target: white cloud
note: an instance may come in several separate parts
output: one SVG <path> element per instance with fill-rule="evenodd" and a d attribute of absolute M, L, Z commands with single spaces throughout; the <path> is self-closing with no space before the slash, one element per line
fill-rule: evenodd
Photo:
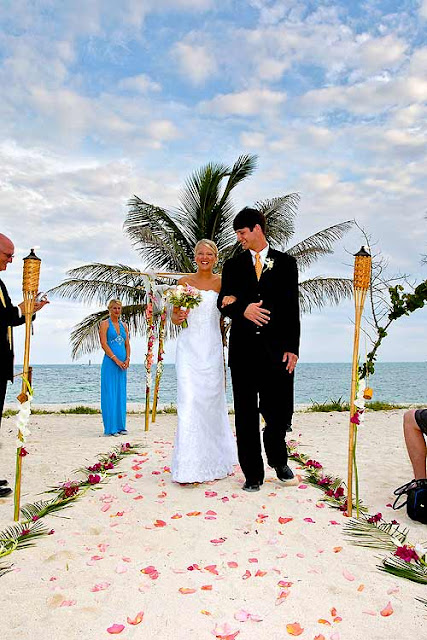
<path fill-rule="evenodd" d="M 265 112 L 269 112 L 274 111 L 286 102 L 286 93 L 282 91 L 274 91 L 267 89 L 253 89 L 245 91 L 231 94 L 219 95 L 209 101 L 205 101 L 200 104 L 201 112 L 215 114 L 221 116 L 233 115 L 244 116 L 250 116 L 261 115 Z"/>
<path fill-rule="evenodd" d="M 143 94 L 153 91 L 156 92 L 161 91 L 161 86 L 159 83 L 155 82 L 145 74 L 140 74 L 138 75 L 124 78 L 119 81 L 118 86 L 121 89 L 132 91 Z"/>
<path fill-rule="evenodd" d="M 217 69 L 217 65 L 213 54 L 206 45 L 187 42 L 179 42 L 174 47 L 172 52 L 178 63 L 179 68 L 182 75 L 189 80 L 192 84 L 197 85 L 203 84 L 207 79 L 216 73 Z"/>
<path fill-rule="evenodd" d="M 425 19 L 427 19 L 427 0 L 421 0 L 420 5 L 420 16 Z"/>

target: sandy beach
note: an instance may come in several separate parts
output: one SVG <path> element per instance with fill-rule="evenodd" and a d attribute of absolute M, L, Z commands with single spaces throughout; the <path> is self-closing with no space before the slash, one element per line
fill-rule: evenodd
<path fill-rule="evenodd" d="M 212 483 L 183 487 L 172 483 L 169 471 L 176 415 L 161 415 L 145 434 L 142 415 L 129 415 L 126 441 L 142 443 L 139 453 L 123 459 L 111 480 L 77 500 L 70 508 L 43 519 L 56 533 L 38 540 L 33 547 L 13 552 L 0 563 L 13 562 L 13 570 L 1 578 L 2 640 L 29 640 L 34 636 L 57 640 L 104 640 L 114 631 L 123 639 L 159 637 L 185 639 L 229 638 L 283 640 L 296 634 L 303 640 L 409 639 L 422 637 L 427 618 L 427 608 L 414 598 L 427 598 L 425 587 L 381 572 L 375 567 L 385 552 L 352 546 L 343 534 L 344 515 L 322 502 L 322 492 L 304 482 L 302 471 L 290 463 L 301 479 L 289 487 L 278 481 L 270 468 L 260 493 L 249 494 L 240 490 L 243 479 L 238 467 L 232 477 Z M 51 486 L 76 477 L 75 469 L 95 463 L 99 454 L 112 450 L 119 438 L 103 438 L 100 415 L 52 415 L 32 415 L 23 472 L 22 504 L 49 497 L 40 495 Z M 413 477 L 402 439 L 402 410 L 368 413 L 359 434 L 358 456 L 361 498 L 371 514 L 381 512 L 388 522 L 394 518 L 409 528 L 408 542 L 425 542 L 427 528 L 408 519 L 405 509 L 395 512 L 388 505 L 393 502 L 393 489 Z M 300 450 L 323 464 L 326 472 L 346 478 L 348 413 L 300 413 L 295 413 L 293 437 L 300 442 Z M 1 437 L 1 477 L 14 478 L 15 417 L 3 419 Z M 13 523 L 13 499 L 0 499 L 0 530 Z M 391 608 L 392 615 L 381 615 Z"/>

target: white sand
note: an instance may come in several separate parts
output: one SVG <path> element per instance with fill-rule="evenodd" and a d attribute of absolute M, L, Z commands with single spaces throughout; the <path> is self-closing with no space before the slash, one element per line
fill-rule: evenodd
<path fill-rule="evenodd" d="M 375 568 L 384 552 L 351 546 L 342 534 L 343 515 L 320 502 L 322 492 L 309 486 L 283 486 L 268 468 L 264 485 L 259 493 L 249 494 L 241 491 L 242 477 L 238 470 L 233 477 L 205 485 L 182 487 L 173 484 L 168 474 L 176 415 L 161 415 L 146 435 L 143 431 L 143 416 L 128 416 L 128 441 L 144 443 L 143 455 L 133 455 L 120 462 L 118 474 L 99 490 L 90 492 L 58 517 L 45 517 L 46 525 L 55 529 L 55 534 L 38 540 L 33 548 L 17 551 L 0 563 L 14 562 L 14 570 L 1 578 L 1 640 L 31 639 L 100 640 L 112 637 L 106 630 L 115 623 L 125 625 L 120 639 L 149 638 L 210 639 L 217 624 L 228 623 L 232 633 L 239 631 L 238 640 L 284 640 L 291 637 L 285 625 L 298 622 L 304 630 L 299 637 L 304 640 L 409 639 L 424 637 L 427 611 L 414 597 L 427 598 L 425 587 L 380 572 Z M 97 453 L 108 452 L 120 439 L 102 437 L 101 416 L 35 415 L 31 417 L 32 434 L 27 445 L 30 455 L 24 459 L 22 503 L 38 501 L 46 488 L 75 477 L 74 469 L 96 462 Z M 411 529 L 407 540 L 413 543 L 427 540 L 426 526 L 409 521 L 404 509 L 395 513 L 386 505 L 393 501 L 393 489 L 411 478 L 411 469 L 405 453 L 401 431 L 403 411 L 370 412 L 360 433 L 358 453 L 361 495 L 371 514 L 380 510 L 388 521 L 394 518 Z M 346 477 L 348 413 L 321 414 L 296 413 L 293 434 L 304 444 L 300 449 L 321 462 L 329 473 Z M 2 423 L 0 477 L 14 477 L 15 418 L 7 418 Z M 13 523 L 13 499 L 0 499 L 0 530 Z M 234 616 L 242 609 L 263 619 L 238 622 Z M 277 604 L 278 595 L 285 590 L 278 582 L 290 582 L 289 595 Z M 158 579 L 140 572 L 149 565 L 158 569 Z M 134 626 L 126 622 L 143 610 L 143 622 Z M 387 618 L 379 614 L 389 601 L 395 612 Z M 195 589 L 195 593 L 181 594 L 179 588 Z M 280 525 L 278 517 L 294 519 Z M 156 526 L 156 519 L 165 522 L 167 526 Z M 105 589 L 92 591 L 100 583 Z"/>

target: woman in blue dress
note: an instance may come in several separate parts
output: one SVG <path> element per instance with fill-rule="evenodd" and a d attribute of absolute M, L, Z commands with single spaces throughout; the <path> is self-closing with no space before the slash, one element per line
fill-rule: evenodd
<path fill-rule="evenodd" d="M 126 433 L 126 393 L 127 371 L 130 360 L 130 346 L 128 328 L 120 319 L 122 306 L 121 301 L 113 299 L 108 303 L 109 318 L 101 322 L 99 332 L 101 346 L 105 353 L 101 369 L 101 408 L 104 427 L 104 435 L 109 436 L 118 436 Z"/>

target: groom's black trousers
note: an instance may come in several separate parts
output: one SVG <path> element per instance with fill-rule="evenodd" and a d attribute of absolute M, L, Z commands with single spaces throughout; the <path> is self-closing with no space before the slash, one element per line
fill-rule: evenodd
<path fill-rule="evenodd" d="M 286 428 L 291 425 L 293 410 L 293 386 L 294 374 L 288 374 L 285 363 L 271 363 L 255 356 L 247 366 L 231 366 L 231 374 L 233 389 L 236 432 L 239 462 L 246 480 L 250 484 L 264 481 L 264 473 L 260 434 L 259 415 L 262 415 L 266 423 L 263 435 L 264 446 L 268 463 L 272 467 L 280 467 L 287 464 L 288 457 L 285 440 Z"/>

